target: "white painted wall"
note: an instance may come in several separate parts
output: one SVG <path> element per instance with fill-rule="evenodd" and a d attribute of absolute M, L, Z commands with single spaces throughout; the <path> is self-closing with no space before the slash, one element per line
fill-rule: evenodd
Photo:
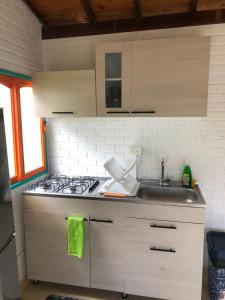
<path fill-rule="evenodd" d="M 198 180 L 203 191 L 207 204 L 206 226 L 210 228 L 225 229 L 225 218 L 224 214 L 225 204 L 225 25 L 217 25 L 213 26 L 207 26 L 129 33 L 88 37 L 48 40 L 43 42 L 44 66 L 45 70 L 62 70 L 95 68 L 95 46 L 97 42 L 139 39 L 193 36 L 212 36 L 210 64 L 208 118 L 139 118 L 124 119 L 115 118 L 75 119 L 71 118 L 49 120 L 48 124 L 49 140 L 49 154 L 50 166 L 53 173 L 77 174 L 104 175 L 103 163 L 107 158 L 114 156 L 123 164 L 130 159 L 129 150 L 130 146 L 134 144 L 142 145 L 143 149 L 142 161 L 139 171 L 140 178 L 151 177 L 158 178 L 160 174 L 160 157 L 166 157 L 166 171 L 168 176 L 176 179 L 180 178 L 185 159 L 190 159 L 194 177 Z"/>
<path fill-rule="evenodd" d="M 24 74 L 31 75 L 33 71 L 37 71 L 42 70 L 43 64 L 42 47 L 41 30 L 41 26 L 39 22 L 21 0 L 0 0 L 0 68 Z M 25 254 L 24 229 L 23 216 L 23 208 L 21 192 L 25 187 L 25 185 L 12 191 L 13 205 L 15 224 L 17 234 L 16 239 L 17 254 L 18 258 L 19 275 L 20 281 L 24 278 L 26 273 Z"/>
<path fill-rule="evenodd" d="M 0 0 L 0 15 L 1 13 L 0 22 L 0 68 L 1 68 L 20 73 L 30 75 L 34 71 L 38 71 L 42 69 L 42 64 L 43 60 L 42 53 L 42 49 L 41 28 L 40 23 L 21 0 Z"/>
<path fill-rule="evenodd" d="M 58 70 L 89 69 L 95 67 L 95 47 L 96 43 L 103 42 L 124 41 L 146 39 L 171 38 L 176 37 L 205 36 L 213 36 L 215 41 L 222 36 L 225 35 L 225 25 L 218 25 L 200 26 L 171 29 L 158 30 L 134 32 L 130 32 L 115 34 L 98 35 L 86 37 L 69 38 L 45 40 L 43 42 L 44 68 L 47 70 Z M 217 52 L 217 54 L 222 54 L 221 52 Z"/>

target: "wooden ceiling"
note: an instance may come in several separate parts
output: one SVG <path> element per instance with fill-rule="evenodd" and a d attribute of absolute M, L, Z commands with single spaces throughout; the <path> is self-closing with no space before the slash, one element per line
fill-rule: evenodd
<path fill-rule="evenodd" d="M 63 0 L 23 0 L 40 20 L 43 25 L 43 39 L 76 36 L 121 32 L 162 28 L 180 27 L 185 26 L 225 23 L 225 0 Z"/>

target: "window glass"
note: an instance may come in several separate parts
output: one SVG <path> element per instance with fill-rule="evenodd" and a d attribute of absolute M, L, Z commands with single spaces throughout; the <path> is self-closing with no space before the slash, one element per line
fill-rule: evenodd
<path fill-rule="evenodd" d="M 6 86 L 2 84 L 0 84 L 0 107 L 3 108 L 4 114 L 5 127 L 6 135 L 7 150 L 8 154 L 9 170 L 10 176 L 11 178 L 16 176 L 15 166 L 14 149 L 13 127 L 12 119 L 11 100 L 11 89 Z"/>
<path fill-rule="evenodd" d="M 120 53 L 106 53 L 105 56 L 105 69 L 106 79 L 119 78 L 117 79 L 121 78 L 122 68 L 122 54 Z"/>
<path fill-rule="evenodd" d="M 22 133 L 23 143 L 24 159 L 24 163 L 25 173 L 35 170 L 43 166 L 42 147 L 41 124 L 41 119 L 33 116 L 32 97 L 33 97 L 32 92 L 32 87 L 24 87 L 20 89 L 21 114 L 22 124 Z"/>
<path fill-rule="evenodd" d="M 122 82 L 121 80 L 122 70 L 122 66 L 121 61 L 122 57 L 121 53 L 106 53 L 105 56 L 105 91 L 106 107 L 109 108 L 121 108 L 122 105 L 121 100 L 121 86 Z"/>

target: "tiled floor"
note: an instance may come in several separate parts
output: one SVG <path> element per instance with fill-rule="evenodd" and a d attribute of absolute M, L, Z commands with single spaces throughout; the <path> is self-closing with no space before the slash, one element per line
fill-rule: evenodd
<path fill-rule="evenodd" d="M 45 300 L 47 296 L 53 294 L 80 298 L 83 300 L 121 300 L 121 297 L 119 293 L 103 291 L 97 290 L 89 289 L 59 285 L 47 283 L 41 283 L 37 285 L 33 285 L 32 282 L 25 290 L 22 296 L 22 300 Z M 134 296 L 129 295 L 128 300 L 154 300 L 150 298 Z M 209 300 L 209 298 L 206 287 L 203 290 L 202 300 Z"/>

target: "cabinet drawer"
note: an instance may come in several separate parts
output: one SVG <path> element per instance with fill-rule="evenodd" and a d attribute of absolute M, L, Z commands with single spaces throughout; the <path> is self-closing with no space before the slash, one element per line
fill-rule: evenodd
<path fill-rule="evenodd" d="M 189 299 L 200 299 L 201 289 L 202 263 L 203 242 L 204 230 L 204 226 L 200 224 L 182 223 L 178 222 L 151 220 L 143 219 L 127 218 L 125 227 L 126 249 L 125 267 L 126 281 L 126 292 L 129 293 L 152 297 L 156 297 L 164 299 L 186 299 L 186 290 L 191 290 L 192 295 Z M 179 290 L 179 296 L 176 296 Z"/>
<path fill-rule="evenodd" d="M 191 256 L 185 255 L 178 251 L 174 253 L 172 252 L 164 252 L 150 251 L 149 244 L 133 244 L 129 243 L 126 245 L 127 253 L 125 260 L 125 292 L 129 294 L 133 294 L 157 298 L 178 300 L 185 299 L 187 291 L 191 291 L 188 299 L 196 300 L 200 300 L 201 290 L 202 264 L 202 255 Z"/>
<path fill-rule="evenodd" d="M 201 224 L 196 224 L 176 222 L 141 219 L 127 218 L 125 227 L 126 235 L 126 239 L 134 243 L 148 243 L 149 247 L 157 247 L 170 248 L 174 249 L 178 251 L 181 247 L 181 251 L 188 251 L 192 249 L 192 253 L 194 252 L 193 249 L 196 249 L 201 242 L 204 235 L 204 226 Z"/>

